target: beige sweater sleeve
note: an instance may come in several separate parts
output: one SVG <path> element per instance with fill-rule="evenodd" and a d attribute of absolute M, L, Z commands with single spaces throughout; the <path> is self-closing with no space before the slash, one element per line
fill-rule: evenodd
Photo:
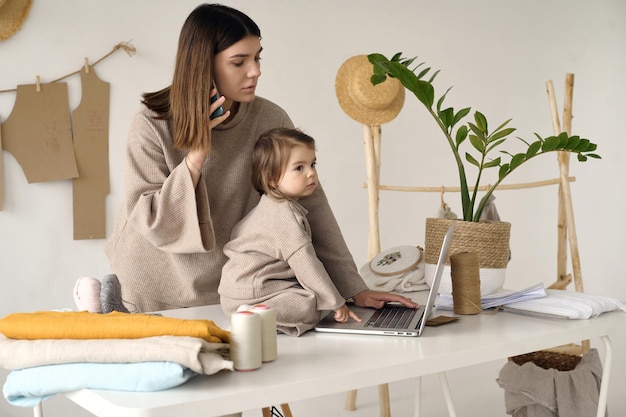
<path fill-rule="evenodd" d="M 184 162 L 184 153 L 180 154 L 181 161 L 167 161 L 168 156 L 163 151 L 163 145 L 155 142 L 171 137 L 168 132 L 154 132 L 160 128 L 168 128 L 166 123 L 157 124 L 146 120 L 146 113 L 139 113 L 130 130 L 127 155 L 126 198 L 130 224 L 158 248 L 174 253 L 184 253 L 208 251 L 215 247 L 215 239 L 211 223 L 205 184 L 202 180 L 195 190 L 189 171 Z M 178 164 L 171 172 L 167 163 Z"/>

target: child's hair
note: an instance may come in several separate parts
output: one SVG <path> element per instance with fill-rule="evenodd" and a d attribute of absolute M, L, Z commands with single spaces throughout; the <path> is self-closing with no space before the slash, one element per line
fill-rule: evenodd
<path fill-rule="evenodd" d="M 261 194 L 267 194 L 280 199 L 284 198 L 280 192 L 275 187 L 280 180 L 285 171 L 292 149 L 297 146 L 304 146 L 310 149 L 315 149 L 315 140 L 311 137 L 298 129 L 282 128 L 274 128 L 260 135 L 254 147 L 252 155 L 252 183 L 255 189 Z"/>

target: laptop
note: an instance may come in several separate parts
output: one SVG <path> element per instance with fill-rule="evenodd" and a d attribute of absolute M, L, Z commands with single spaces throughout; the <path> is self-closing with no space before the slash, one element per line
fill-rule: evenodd
<path fill-rule="evenodd" d="M 352 319 L 345 323 L 339 323 L 334 320 L 332 311 L 323 318 L 313 329 L 318 332 L 399 336 L 416 337 L 421 335 L 432 312 L 443 272 L 454 229 L 455 223 L 453 222 L 444 236 L 443 242 L 431 287 L 426 304 L 416 309 L 408 308 L 398 304 L 388 304 L 381 309 L 365 308 L 352 305 L 350 309 L 356 313 L 362 320 L 361 324 Z"/>

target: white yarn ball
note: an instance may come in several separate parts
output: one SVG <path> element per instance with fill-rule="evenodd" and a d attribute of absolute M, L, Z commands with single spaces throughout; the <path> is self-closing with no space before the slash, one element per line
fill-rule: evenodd
<path fill-rule="evenodd" d="M 78 310 L 83 311 L 87 310 L 92 313 L 102 313 L 102 308 L 100 299 L 101 283 L 98 279 L 91 277 L 81 277 L 76 282 L 74 289 L 74 300 Z"/>

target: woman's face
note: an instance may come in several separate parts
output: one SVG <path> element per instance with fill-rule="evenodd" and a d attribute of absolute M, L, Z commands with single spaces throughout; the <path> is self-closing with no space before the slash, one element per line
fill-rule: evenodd
<path fill-rule="evenodd" d="M 214 62 L 214 69 L 216 86 L 220 94 L 226 97 L 225 107 L 229 108 L 233 101 L 238 102 L 250 102 L 254 99 L 256 87 L 258 79 L 261 74 L 260 67 L 260 56 L 262 48 L 259 38 L 254 36 L 248 36 L 237 42 L 228 48 L 215 55 Z"/>

